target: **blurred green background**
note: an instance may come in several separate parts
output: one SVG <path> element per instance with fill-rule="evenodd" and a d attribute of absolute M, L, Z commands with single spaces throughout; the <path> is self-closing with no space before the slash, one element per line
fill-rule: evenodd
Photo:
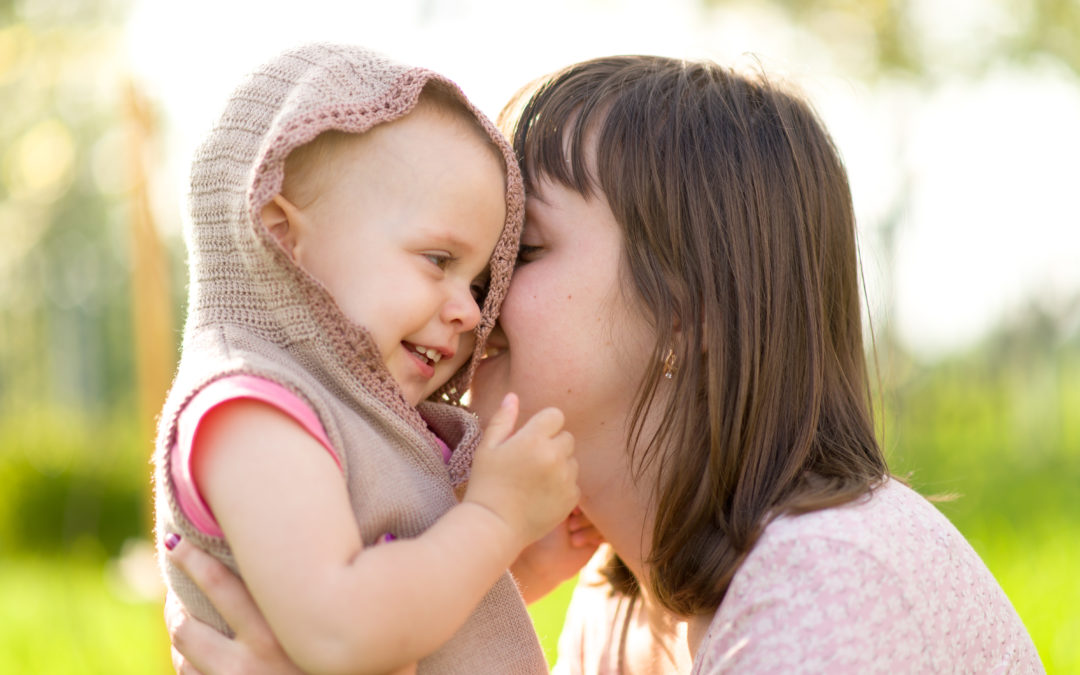
<path fill-rule="evenodd" d="M 0 0 L 0 234 L 0 614 L 0 673 L 171 673 L 161 614 L 161 592 L 150 542 L 150 459 L 153 420 L 172 373 L 182 323 L 185 273 L 177 213 L 156 219 L 154 177 L 164 163 L 168 127 L 160 107 L 130 76 L 122 45 L 130 6 L 123 2 L 84 3 L 54 0 Z M 904 219 L 886 217 L 874 226 L 883 255 L 884 299 L 875 312 L 880 427 L 893 469 L 925 494 L 957 495 L 940 506 L 985 559 L 1027 624 L 1049 672 L 1080 672 L 1080 491 L 1080 294 L 1032 295 L 1026 305 L 964 348 L 926 357 L 904 346 L 890 312 L 890 244 Z M 843 25 L 858 24 L 862 56 L 856 75 L 866 81 L 899 76 L 916 86 L 933 87 L 940 55 L 922 49 L 910 2 L 835 0 L 772 0 L 770 11 L 844 49 Z M 1024 67 L 1052 62 L 1075 78 L 1080 71 L 1080 3 L 1056 0 L 994 0 L 989 3 L 1012 29 L 981 38 L 980 48 L 957 68 L 961 76 L 977 82 L 991 60 Z M 568 586 L 532 608 L 549 656 L 553 656 Z M 702 2 L 702 7 L 739 7 L 735 2 Z"/>

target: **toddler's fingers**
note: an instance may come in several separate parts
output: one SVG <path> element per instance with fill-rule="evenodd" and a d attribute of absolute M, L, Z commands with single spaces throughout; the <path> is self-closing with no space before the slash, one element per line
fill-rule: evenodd
<path fill-rule="evenodd" d="M 220 562 L 205 552 L 177 536 L 177 542 L 172 550 L 167 552 L 167 557 L 201 589 L 210 602 L 236 634 L 245 636 L 249 640 L 258 639 L 263 633 L 270 634 L 269 628 L 242 581 Z M 215 635 L 224 640 L 228 639 L 207 627 Z M 191 652 L 180 650 L 190 658 Z"/>
<path fill-rule="evenodd" d="M 512 434 L 516 423 L 519 407 L 518 397 L 512 393 L 508 393 L 502 401 L 499 408 L 492 417 L 484 433 L 484 440 L 489 447 L 500 444 Z"/>
<path fill-rule="evenodd" d="M 553 407 L 549 407 L 538 412 L 529 419 L 523 426 L 522 431 L 526 433 L 534 433 L 546 437 L 555 437 L 561 430 L 565 422 L 565 417 L 561 410 Z"/>
<path fill-rule="evenodd" d="M 563 451 L 566 457 L 572 457 L 575 449 L 575 441 L 573 436 L 569 431 L 563 430 L 556 435 L 553 439 Z"/>

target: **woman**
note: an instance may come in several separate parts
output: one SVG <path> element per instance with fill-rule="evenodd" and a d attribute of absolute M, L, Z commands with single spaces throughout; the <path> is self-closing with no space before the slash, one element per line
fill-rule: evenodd
<path fill-rule="evenodd" d="M 510 135 L 521 160 L 528 194 L 520 260 L 488 353 L 474 380 L 473 406 L 484 418 L 507 390 L 519 393 L 523 417 L 549 404 L 561 407 L 577 443 L 582 510 L 608 542 L 603 585 L 590 581 L 599 563 L 582 576 L 560 644 L 559 670 L 566 672 L 689 672 L 1040 671 L 1038 656 L 1019 618 L 992 576 L 958 532 L 930 504 L 890 476 L 874 434 L 862 339 L 854 221 L 846 174 L 829 137 L 808 105 L 762 77 L 748 78 L 710 64 L 651 57 L 617 57 L 580 63 L 547 78 L 529 95 Z M 241 624 L 231 644 L 190 621 L 172 618 L 175 645 L 205 672 L 217 672 L 229 657 L 261 671 L 283 663 L 272 637 L 240 587 L 187 547 L 174 553 Z"/>

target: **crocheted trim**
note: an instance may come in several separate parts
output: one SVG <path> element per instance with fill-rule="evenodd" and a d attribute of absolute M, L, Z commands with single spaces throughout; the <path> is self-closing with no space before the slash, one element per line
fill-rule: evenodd
<path fill-rule="evenodd" d="M 369 331 L 347 319 L 328 290 L 319 282 L 290 259 L 261 221 L 261 209 L 280 191 L 284 176 L 284 162 L 290 152 L 330 129 L 359 134 L 375 126 L 404 116 L 415 106 L 425 83 L 421 70 L 413 69 L 400 76 L 383 96 L 359 107 L 337 104 L 314 111 L 304 111 L 287 120 L 256 164 L 255 174 L 248 193 L 248 221 L 258 241 L 278 262 L 278 268 L 288 275 L 292 284 L 304 297 L 304 305 L 319 329 L 317 339 L 330 347 L 344 369 L 358 378 L 358 384 L 427 437 L 433 448 L 437 446 L 426 425 L 413 406 L 406 401 L 400 388 L 384 365 Z"/>
<path fill-rule="evenodd" d="M 217 126 L 199 152 L 192 174 L 191 210 L 196 228 L 192 233 L 192 311 L 186 331 L 230 324 L 241 326 L 296 355 L 298 364 L 316 363 L 344 394 L 366 392 L 435 444 L 434 436 L 386 369 L 369 332 L 348 320 L 326 288 L 293 262 L 261 222 L 261 209 L 281 188 L 287 154 L 328 129 L 360 134 L 376 125 L 402 117 L 414 108 L 425 86 L 436 82 L 471 113 L 502 153 L 506 171 L 506 220 L 491 259 L 491 279 L 470 359 L 429 399 L 460 405 L 506 293 L 514 265 L 524 213 L 524 196 L 520 172 L 511 147 L 490 121 L 464 95 L 452 81 L 425 69 L 403 67 L 367 50 L 331 45 L 311 45 L 283 55 L 264 67 L 236 91 Z"/>

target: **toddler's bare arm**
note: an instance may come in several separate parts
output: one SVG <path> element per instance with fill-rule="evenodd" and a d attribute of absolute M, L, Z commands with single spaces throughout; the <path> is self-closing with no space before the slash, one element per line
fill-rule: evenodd
<path fill-rule="evenodd" d="M 404 666 L 434 651 L 460 627 L 477 603 L 526 545 L 564 518 L 578 499 L 572 438 L 561 430 L 562 415 L 554 410 L 541 412 L 513 434 L 517 400 L 511 398 L 494 418 L 476 456 L 476 464 L 465 499 L 419 537 L 365 549 L 360 539 L 339 469 L 318 443 L 287 415 L 268 405 L 243 399 L 219 406 L 203 420 L 193 461 L 196 481 L 229 541 L 247 586 L 288 656 L 307 672 L 386 672 Z"/>

